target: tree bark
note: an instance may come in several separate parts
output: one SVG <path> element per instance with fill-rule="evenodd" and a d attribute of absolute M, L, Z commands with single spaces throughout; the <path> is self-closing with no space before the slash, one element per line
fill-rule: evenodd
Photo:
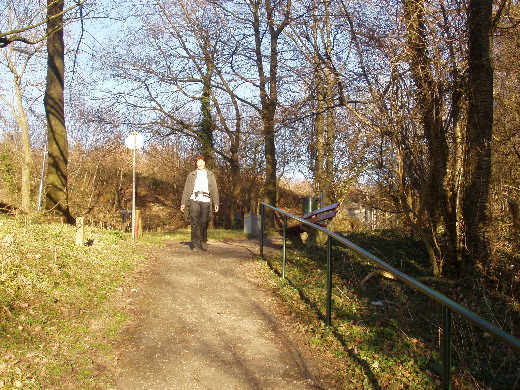
<path fill-rule="evenodd" d="M 325 161 L 326 155 L 325 147 L 326 139 L 326 127 L 327 123 L 326 119 L 327 115 L 326 106 L 326 95 L 324 82 L 323 80 L 324 76 L 322 67 L 318 61 L 315 67 L 315 72 L 314 81 L 315 79 L 316 110 L 314 122 L 314 135 L 315 139 L 314 146 L 314 150 L 310 157 L 315 157 L 314 174 L 314 181 L 318 191 L 323 191 L 323 185 L 326 181 Z"/>
<path fill-rule="evenodd" d="M 330 203 L 331 195 L 331 184 L 334 179 L 333 163 L 335 123 L 334 118 L 334 80 L 327 67 L 320 64 L 316 64 L 317 69 L 315 78 L 316 86 L 316 97 L 315 134 L 316 139 L 314 155 L 316 159 L 315 174 L 314 174 L 318 192 L 323 193 L 323 198 L 324 206 Z"/>
<path fill-rule="evenodd" d="M 263 123 L 263 132 L 265 152 L 266 168 L 263 201 L 275 207 L 277 204 L 277 165 L 275 139 L 275 118 L 278 100 L 278 43 L 280 35 L 288 24 L 289 20 L 291 5 L 291 1 L 289 0 L 282 11 L 283 17 L 280 23 L 276 25 L 275 16 L 275 7 L 283 8 L 283 4 L 278 4 L 269 0 L 265 0 L 264 2 L 269 34 L 269 45 L 270 49 L 268 57 L 269 69 L 267 73 L 264 68 L 264 58 L 262 40 L 263 35 L 261 27 L 260 7 L 261 1 L 255 0 L 252 3 L 253 17 L 253 25 L 255 40 L 255 47 L 256 63 L 259 76 L 259 86 L 261 105 L 261 116 Z M 270 228 L 274 227 L 274 214 L 268 208 L 266 211 L 266 225 Z"/>
<path fill-rule="evenodd" d="M 215 127 L 211 113 L 211 105 L 210 101 L 211 97 L 211 82 L 213 73 L 212 69 L 214 65 L 211 59 L 206 60 L 207 71 L 203 76 L 203 86 L 201 100 L 201 119 L 200 128 L 201 148 L 202 154 L 207 158 L 207 164 L 210 169 L 214 169 L 214 152 L 213 131 Z"/>
<path fill-rule="evenodd" d="M 24 160 L 23 158 L 22 172 L 21 195 L 21 209 L 27 213 L 30 211 L 31 190 L 31 175 L 33 163 L 32 152 L 30 142 L 29 125 L 27 113 L 23 106 L 23 100 L 22 91 L 18 82 L 15 86 L 16 92 L 16 97 L 18 109 L 18 114 L 16 119 L 20 127 L 22 140 L 22 145 Z"/>
<path fill-rule="evenodd" d="M 448 171 L 450 151 L 446 129 L 441 116 L 442 110 L 442 98 L 439 93 L 440 88 L 431 71 L 432 66 L 427 47 L 424 0 L 404 0 L 405 15 L 407 23 L 407 42 L 410 59 L 410 66 L 412 75 L 417 91 L 417 104 L 428 147 L 428 159 L 429 165 L 424 167 L 425 171 L 421 187 L 417 189 L 423 198 L 420 202 L 423 206 L 423 210 L 427 215 L 428 229 L 431 233 L 430 242 L 424 244 L 433 248 L 432 242 L 437 241 L 436 235 L 439 230 L 445 231 L 443 240 L 447 245 L 437 246 L 438 251 L 429 253 L 435 253 L 435 258 L 431 258 L 434 273 L 441 274 L 444 266 L 449 264 L 449 268 L 457 268 L 457 236 L 455 227 L 457 221 L 455 211 L 450 196 L 451 183 L 448 177 Z"/>
<path fill-rule="evenodd" d="M 49 20 L 47 24 L 47 30 L 48 38 L 47 42 L 48 56 L 46 88 L 44 102 L 48 128 L 47 133 L 48 150 L 47 183 L 45 205 L 45 209 L 51 211 L 68 223 L 73 224 L 74 220 L 69 210 L 67 180 L 68 182 L 68 144 L 64 110 L 64 51 L 63 28 L 63 16 L 52 17 L 61 13 L 64 8 L 64 0 L 47 0 Z"/>
<path fill-rule="evenodd" d="M 488 227 L 490 223 L 490 219 L 488 203 L 489 199 L 491 168 L 491 144 L 493 129 L 493 76 L 492 53 L 492 0 L 470 0 L 468 10 L 469 34 L 469 101 L 467 131 L 467 141 L 464 182 L 463 209 L 466 250 L 464 258 L 466 265 L 474 266 L 476 262 L 485 262 L 489 256 Z"/>

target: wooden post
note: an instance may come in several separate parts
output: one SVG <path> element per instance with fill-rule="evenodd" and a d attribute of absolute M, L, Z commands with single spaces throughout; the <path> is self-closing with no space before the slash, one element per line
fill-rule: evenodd
<path fill-rule="evenodd" d="M 136 209 L 134 215 L 135 213 L 135 219 L 133 235 L 134 239 L 142 236 L 141 214 L 141 213 L 139 209 Z"/>

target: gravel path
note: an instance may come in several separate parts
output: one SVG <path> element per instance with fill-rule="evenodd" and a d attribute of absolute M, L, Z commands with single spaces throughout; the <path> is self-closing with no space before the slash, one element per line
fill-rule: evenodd
<path fill-rule="evenodd" d="M 307 345 L 294 336 L 287 321 L 258 274 L 258 269 L 264 265 L 257 260 L 258 242 L 253 241 L 231 244 L 210 241 L 208 252 L 192 253 L 186 243 L 172 242 L 156 251 L 154 266 L 137 292 L 133 305 L 138 314 L 137 324 L 129 334 L 119 354 L 117 390 L 152 389 L 162 390 L 187 389 L 221 389 L 232 390 L 264 389 L 289 390 L 322 389 L 329 388 L 317 379 L 324 377 L 316 371 L 317 366 Z"/>

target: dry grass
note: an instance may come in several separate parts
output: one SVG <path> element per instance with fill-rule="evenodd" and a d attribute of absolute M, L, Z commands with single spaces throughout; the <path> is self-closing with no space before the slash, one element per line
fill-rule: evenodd
<path fill-rule="evenodd" d="M 118 330 L 127 319 L 125 314 L 118 310 L 114 301 L 137 265 L 145 258 L 140 254 L 141 243 L 135 243 L 128 235 L 117 232 L 85 228 L 89 246 L 75 246 L 75 227 L 61 224 L 39 224 L 0 215 L 0 389 L 62 389 L 66 388 L 83 389 L 106 388 L 111 380 L 111 374 L 105 359 L 111 359 L 111 342 L 116 337 Z"/>
<path fill-rule="evenodd" d="M 361 282 L 375 267 L 343 247 L 334 247 L 333 255 L 332 327 L 325 327 L 326 277 L 326 248 L 307 246 L 301 248 L 287 250 L 286 281 L 275 276 L 273 284 L 287 308 L 306 330 L 310 341 L 324 356 L 328 353 L 342 358 L 346 368 L 338 377 L 344 388 L 351 388 L 355 383 L 363 389 L 440 389 L 441 371 L 441 310 L 439 305 L 397 281 L 376 276 L 361 287 Z M 520 355 L 454 314 L 453 337 L 453 388 L 473 390 L 511 390 L 520 388 Z M 504 288 L 497 288 L 498 281 L 491 285 L 492 294 L 485 290 L 484 282 L 475 279 L 465 284 L 460 281 L 437 280 L 430 286 L 479 314 L 507 332 L 514 334 L 517 329 L 518 307 L 511 285 L 512 275 L 502 273 Z M 350 234 L 347 238 L 413 277 L 429 277 L 427 256 L 421 245 L 409 235 L 393 231 Z M 267 259 L 269 264 L 278 276 L 282 273 L 281 252 Z"/>
<path fill-rule="evenodd" d="M 0 389 L 105 389 L 113 387 L 116 354 L 112 347 L 120 334 L 132 321 L 126 304 L 139 270 L 147 267 L 149 262 L 145 254 L 151 246 L 160 245 L 169 240 L 189 240 L 189 231 L 185 229 L 147 236 L 134 241 L 128 233 L 85 227 L 85 245 L 75 245 L 76 228 L 69 225 L 42 223 L 0 214 Z M 242 237 L 244 233 L 237 231 L 216 231 L 211 235 L 221 239 Z"/>
<path fill-rule="evenodd" d="M 75 246 L 75 228 L 67 225 L 31 222 L 13 217 L 0 216 L 0 389 L 106 389 L 112 387 L 115 375 L 113 343 L 131 320 L 124 306 L 126 293 L 133 288 L 136 272 L 149 263 L 144 254 L 152 246 L 171 240 L 189 240 L 189 230 L 179 230 L 174 233 L 147 235 L 143 239 L 134 241 L 128 234 L 86 227 L 85 238 L 89 245 Z M 342 248 L 336 248 L 334 257 L 333 328 L 323 326 L 325 269 L 323 248 L 309 248 L 308 252 L 290 251 L 287 282 L 275 277 L 271 280 L 288 310 L 310 336 L 309 340 L 324 357 L 342 358 L 347 369 L 338 373 L 338 381 L 347 388 L 378 389 L 432 389 L 439 387 L 437 337 L 436 310 L 394 281 L 373 280 L 361 290 L 358 283 L 374 268 L 356 258 Z M 515 356 L 505 356 L 497 344 L 478 340 L 467 325 L 455 322 L 455 376 L 457 388 L 476 389 L 511 389 L 520 386 L 518 365 Z M 414 276 L 426 275 L 427 260 L 422 260 L 416 244 L 393 236 L 390 244 L 386 237 L 375 235 L 349 237 L 406 272 Z M 498 305 L 495 295 L 492 300 L 497 307 L 485 307 L 490 316 L 517 311 L 516 294 L 507 294 L 516 305 Z M 216 230 L 211 233 L 213 239 L 236 239 L 244 236 L 243 232 Z M 453 292 L 451 286 L 443 292 L 475 297 L 474 293 L 458 289 Z M 269 259 L 271 266 L 280 273 L 280 263 L 278 257 Z M 485 368 L 500 368 L 491 374 Z M 383 302 L 382 307 L 372 302 Z"/>

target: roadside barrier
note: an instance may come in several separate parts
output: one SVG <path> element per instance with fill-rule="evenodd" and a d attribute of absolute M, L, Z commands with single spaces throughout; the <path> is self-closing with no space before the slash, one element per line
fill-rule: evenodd
<path fill-rule="evenodd" d="M 332 300 L 332 265 L 331 256 L 333 239 L 371 261 L 375 265 L 390 273 L 397 279 L 442 305 L 442 390 L 452 390 L 451 366 L 452 362 L 451 344 L 452 324 L 452 314 L 455 312 L 475 325 L 516 351 L 520 353 L 520 340 L 490 323 L 471 311 L 443 295 L 402 272 L 341 236 L 323 227 L 310 222 L 300 217 L 291 214 L 261 201 L 260 207 L 261 221 L 260 244 L 260 255 L 263 259 L 263 245 L 265 226 L 265 211 L 266 207 L 282 215 L 283 221 L 282 276 L 285 280 L 286 262 L 286 241 L 287 219 L 291 218 L 302 224 L 325 233 L 328 237 L 327 242 L 327 272 L 326 325 L 331 326 Z"/>

